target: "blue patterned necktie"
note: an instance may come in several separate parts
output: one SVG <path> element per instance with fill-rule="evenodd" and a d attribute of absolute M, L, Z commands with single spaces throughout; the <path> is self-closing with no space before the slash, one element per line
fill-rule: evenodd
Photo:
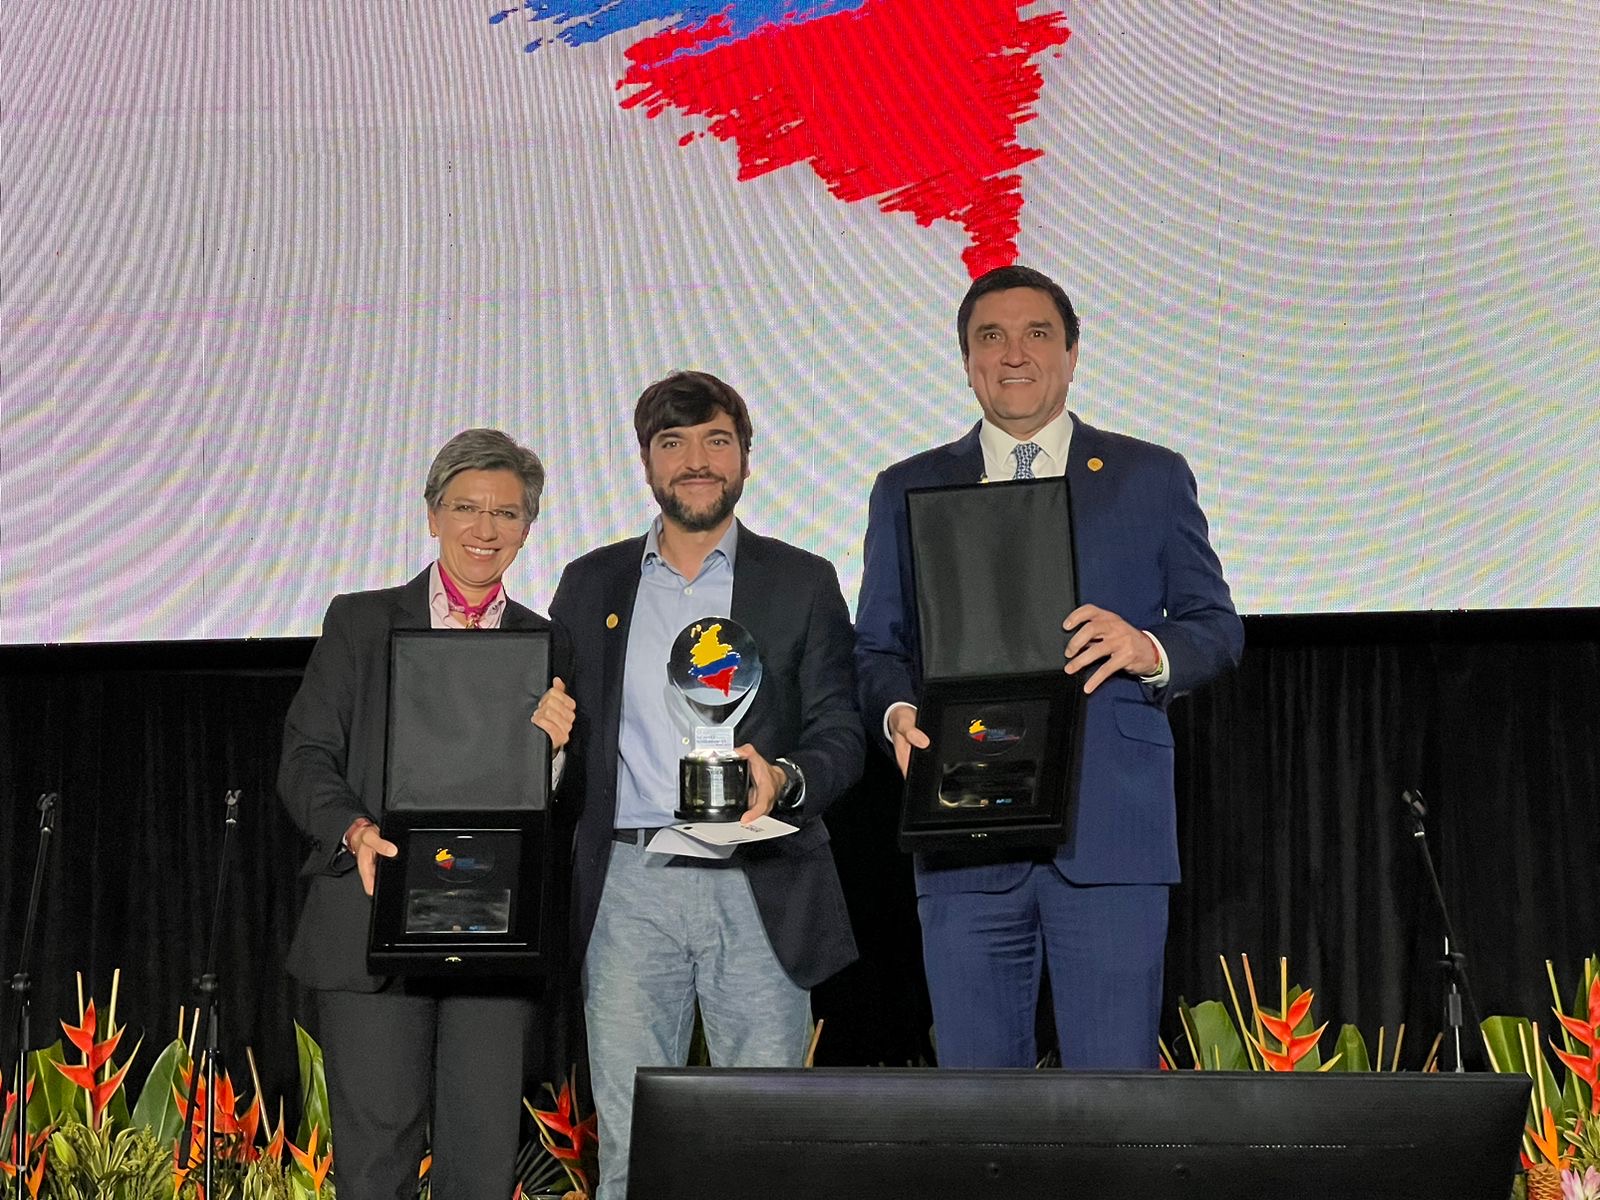
<path fill-rule="evenodd" d="M 1032 442 L 1019 444 L 1014 451 L 1016 467 L 1013 479 L 1031 479 L 1035 478 L 1032 465 L 1037 456 L 1041 453 L 1041 447 Z"/>

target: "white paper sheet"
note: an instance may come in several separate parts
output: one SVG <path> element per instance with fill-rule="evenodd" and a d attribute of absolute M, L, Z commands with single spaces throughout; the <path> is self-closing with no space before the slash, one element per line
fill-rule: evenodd
<path fill-rule="evenodd" d="M 690 823 L 660 829 L 647 846 L 647 852 L 683 856 L 717 859 L 729 858 L 740 845 L 772 839 L 794 833 L 797 827 L 764 815 L 747 826 L 737 822 L 715 823 Z"/>

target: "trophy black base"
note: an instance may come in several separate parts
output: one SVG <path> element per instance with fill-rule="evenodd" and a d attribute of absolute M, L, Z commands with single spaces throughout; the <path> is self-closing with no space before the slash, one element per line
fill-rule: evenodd
<path fill-rule="evenodd" d="M 673 814 L 677 820 L 686 822 L 729 823 L 737 821 L 746 813 L 750 782 L 749 761 L 731 751 L 701 750 L 680 759 L 679 782 L 679 806 Z"/>
<path fill-rule="evenodd" d="M 931 738 L 928 750 L 913 750 L 906 785 L 898 841 L 902 850 L 1051 847 L 1066 841 L 1070 827 L 1077 752 L 1080 739 L 1081 682 L 1059 670 L 1045 673 L 929 681 L 919 704 L 917 724 Z"/>
<path fill-rule="evenodd" d="M 382 834 L 399 848 L 395 858 L 379 858 L 369 939 L 368 966 L 373 974 L 451 978 L 540 976 L 547 970 L 546 905 L 550 847 L 546 812 L 471 812 L 454 810 L 434 813 L 392 812 L 385 815 Z"/>

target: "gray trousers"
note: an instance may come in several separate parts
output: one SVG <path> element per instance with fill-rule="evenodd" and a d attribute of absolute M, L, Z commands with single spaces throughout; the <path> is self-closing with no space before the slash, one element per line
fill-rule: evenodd
<path fill-rule="evenodd" d="M 600 1181 L 596 1200 L 626 1200 L 634 1078 L 637 1067 L 686 1065 L 697 1000 L 713 1066 L 794 1067 L 802 1065 L 810 1031 L 809 993 L 792 982 L 778 961 L 764 929 L 746 877 L 735 859 L 706 865 L 646 852 L 642 845 L 614 842 L 597 918 L 585 955 L 583 983 L 592 1085 L 599 1122 Z M 649 1180 L 638 1180 L 635 1190 L 647 1196 Z"/>

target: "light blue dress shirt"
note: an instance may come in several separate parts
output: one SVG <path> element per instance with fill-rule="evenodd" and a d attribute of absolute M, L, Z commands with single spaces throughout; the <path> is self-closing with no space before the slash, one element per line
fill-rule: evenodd
<path fill-rule="evenodd" d="M 633 608 L 625 662 L 618 745 L 619 759 L 615 828 L 659 827 L 673 823 L 677 800 L 679 759 L 694 748 L 667 709 L 668 662 L 673 642 L 684 628 L 702 617 L 730 617 L 738 527 L 736 521 L 707 556 L 694 580 L 687 580 L 663 558 L 658 547 L 663 518 L 657 517 L 647 534 L 640 569 L 640 583 Z"/>

